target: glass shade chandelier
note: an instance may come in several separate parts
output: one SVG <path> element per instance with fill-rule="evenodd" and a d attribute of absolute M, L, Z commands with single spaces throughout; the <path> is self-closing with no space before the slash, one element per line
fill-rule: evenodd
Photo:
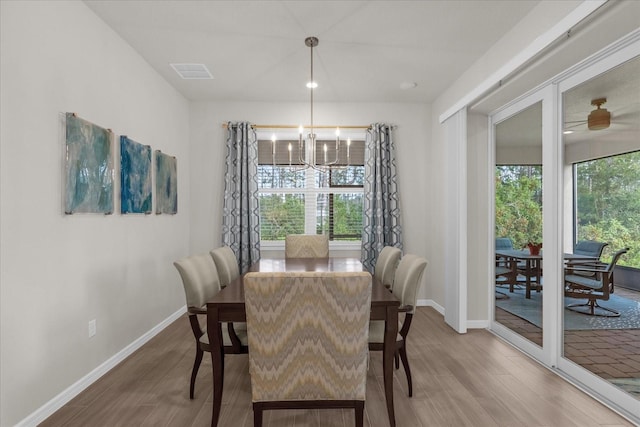
<path fill-rule="evenodd" d="M 349 139 L 345 142 L 340 139 L 340 129 L 337 127 L 335 131 L 335 151 L 328 146 L 328 142 L 324 142 L 320 150 L 318 149 L 314 124 L 314 90 L 319 85 L 314 81 L 313 54 L 313 48 L 319 45 L 319 41 L 317 37 L 307 37 L 305 40 L 305 45 L 310 48 L 310 80 L 306 85 L 310 91 L 310 125 L 306 136 L 304 127 L 301 124 L 298 129 L 298 136 L 297 159 L 294 159 L 296 164 L 302 169 L 312 168 L 321 171 L 328 171 L 329 169 L 344 168 L 350 165 L 350 150 L 351 140 Z M 346 164 L 340 161 L 340 150 L 346 143 Z M 292 166 L 292 155 L 293 147 L 291 141 L 287 146 L 288 151 L 289 165 Z M 272 137 L 272 154 L 275 162 L 276 139 L 275 134 Z M 319 155 L 317 151 L 322 151 Z"/>

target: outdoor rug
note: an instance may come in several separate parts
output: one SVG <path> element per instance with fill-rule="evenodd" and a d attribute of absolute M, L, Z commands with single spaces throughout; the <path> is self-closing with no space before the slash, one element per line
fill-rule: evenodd
<path fill-rule="evenodd" d="M 619 317 L 608 317 L 587 315 L 564 309 L 565 330 L 621 329 L 640 329 L 640 303 L 617 295 L 613 294 L 608 301 L 599 301 L 600 305 L 611 308 L 621 313 Z M 525 289 L 515 289 L 513 293 L 503 288 L 495 288 L 510 297 L 496 300 L 496 306 L 501 308 L 508 312 L 526 320 L 538 327 L 542 327 L 542 292 L 531 291 L 531 299 L 525 299 Z M 577 299 L 565 297 L 564 306 L 575 303 L 584 303 L 587 299 Z"/>

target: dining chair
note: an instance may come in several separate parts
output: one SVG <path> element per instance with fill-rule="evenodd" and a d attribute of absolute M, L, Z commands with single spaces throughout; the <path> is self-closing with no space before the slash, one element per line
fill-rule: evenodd
<path fill-rule="evenodd" d="M 374 267 L 374 278 L 379 281 L 385 286 L 390 289 L 392 289 L 396 269 L 400 260 L 402 253 L 400 249 L 392 246 L 386 246 L 380 251 Z"/>
<path fill-rule="evenodd" d="M 613 289 L 613 270 L 620 257 L 629 251 L 629 248 L 625 248 L 616 252 L 613 256 L 611 262 L 607 265 L 602 266 L 590 265 L 576 265 L 566 269 L 565 278 L 565 296 L 576 298 L 588 298 L 586 303 L 568 304 L 567 309 L 581 313 L 590 315 L 610 317 L 616 317 L 621 316 L 619 312 L 613 309 L 599 305 L 597 301 L 601 300 L 605 301 L 609 299 Z M 584 273 L 593 274 L 594 276 L 583 275 L 578 273 Z"/>
<path fill-rule="evenodd" d="M 399 263 L 394 279 L 393 294 L 402 302 L 398 313 L 404 313 L 404 319 L 399 319 L 398 333 L 396 341 L 396 368 L 399 368 L 398 364 L 397 355 L 401 358 L 407 379 L 409 397 L 412 397 L 412 379 L 406 349 L 406 343 L 417 301 L 417 294 L 422 281 L 423 274 L 428 264 L 426 259 L 412 254 L 408 254 L 403 256 Z M 383 321 L 370 321 L 369 338 L 369 349 L 373 351 L 383 351 L 385 325 Z"/>
<path fill-rule="evenodd" d="M 240 275 L 238 263 L 237 259 L 232 249 L 228 246 L 223 246 L 213 250 L 210 253 L 215 263 L 220 280 L 220 286 L 223 288 L 227 286 Z"/>
<path fill-rule="evenodd" d="M 249 363 L 255 427 L 261 427 L 263 410 L 302 408 L 306 409 L 351 408 L 355 411 L 356 426 L 362 426 L 365 399 L 368 358 L 367 340 L 370 314 L 372 277 L 366 272 L 333 273 L 329 272 L 290 272 L 286 273 L 247 273 L 244 277 L 246 315 L 249 347 Z"/>
<path fill-rule="evenodd" d="M 206 331 L 202 327 L 198 318 L 199 315 L 207 315 L 206 303 L 220 290 L 220 283 L 216 266 L 210 254 L 206 253 L 189 257 L 173 262 L 182 279 L 186 300 L 188 316 L 196 345 L 196 353 L 190 381 L 190 399 L 194 398 L 195 381 L 203 357 L 203 353 L 211 351 Z M 235 328 L 232 323 L 228 323 L 222 330 L 225 353 L 247 353 L 247 340 L 246 327 L 239 326 Z"/>
<path fill-rule="evenodd" d="M 285 258 L 324 258 L 329 257 L 329 242 L 328 235 L 321 234 L 317 235 L 305 234 L 290 234 L 285 237 Z"/>

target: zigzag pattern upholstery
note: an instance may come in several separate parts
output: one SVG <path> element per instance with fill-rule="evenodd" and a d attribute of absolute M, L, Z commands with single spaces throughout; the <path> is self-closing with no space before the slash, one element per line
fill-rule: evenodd
<path fill-rule="evenodd" d="M 364 406 L 368 357 L 368 337 L 372 276 L 366 272 L 333 273 L 327 272 L 291 272 L 287 273 L 247 273 L 244 277 L 246 314 L 247 320 L 252 397 L 254 404 L 254 425 L 261 425 L 261 409 L 269 409 L 268 403 L 279 402 L 272 409 L 287 407 L 283 402 L 290 402 L 293 407 L 300 408 L 301 401 L 309 401 L 309 407 L 353 407 L 356 411 L 356 422 Z M 331 406 L 330 402 L 336 402 L 336 406 Z"/>
<path fill-rule="evenodd" d="M 327 235 L 315 235 L 294 234 L 285 236 L 285 258 L 324 258 L 329 257 L 329 241 Z"/>

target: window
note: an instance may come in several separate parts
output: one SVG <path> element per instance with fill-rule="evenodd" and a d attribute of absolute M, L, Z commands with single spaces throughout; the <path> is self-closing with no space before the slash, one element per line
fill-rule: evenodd
<path fill-rule="evenodd" d="M 524 248 L 528 242 L 542 242 L 542 165 L 504 165 L 496 167 L 496 193 L 495 215 L 496 237 L 508 237 L 512 239 L 515 248 Z"/>
<path fill-rule="evenodd" d="M 286 234 L 328 234 L 331 241 L 361 241 L 362 223 L 364 169 L 364 138 L 356 139 L 352 138 L 349 148 L 349 161 L 347 166 L 346 144 L 341 144 L 338 164 L 342 166 L 327 172 L 321 172 L 310 168 L 302 169 L 298 159 L 298 140 L 278 140 L 275 145 L 269 140 L 258 137 L 258 179 L 261 227 L 261 241 L 284 241 Z M 323 140 L 319 138 L 317 142 L 317 159 L 324 155 L 324 142 L 329 148 L 327 152 L 328 159 L 335 158 L 335 140 Z"/>
<path fill-rule="evenodd" d="M 575 219 L 576 240 L 595 240 L 609 243 L 609 252 L 629 246 L 630 250 L 618 263 L 640 269 L 640 150 L 639 151 L 582 162 L 574 163 L 575 203 L 576 208 Z M 604 255 L 603 260 L 609 260 Z"/>

